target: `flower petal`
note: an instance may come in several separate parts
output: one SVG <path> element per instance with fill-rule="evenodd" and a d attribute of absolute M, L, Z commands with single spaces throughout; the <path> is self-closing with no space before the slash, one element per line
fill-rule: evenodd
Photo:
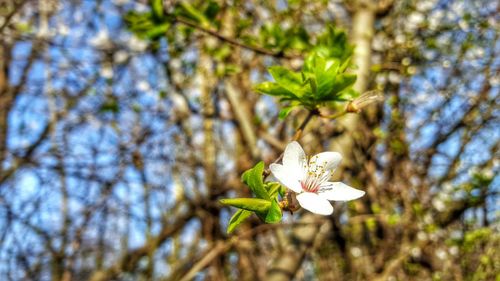
<path fill-rule="evenodd" d="M 311 158 L 309 164 L 310 166 L 314 164 L 323 166 L 326 171 L 334 170 L 339 164 L 341 162 L 342 158 L 341 154 L 337 152 L 321 152 L 312 157 Z"/>
<path fill-rule="evenodd" d="M 295 172 L 280 164 L 271 164 L 270 169 L 274 177 L 282 184 L 286 187 L 297 193 L 298 193 L 302 191 L 302 187 L 300 183 L 300 180 Z"/>
<path fill-rule="evenodd" d="M 325 182 L 320 188 L 318 194 L 321 197 L 328 200 L 337 201 L 348 201 L 360 198 L 365 194 L 365 191 L 359 190 L 349 186 L 341 182 Z"/>
<path fill-rule="evenodd" d="M 329 215 L 333 213 L 333 208 L 329 201 L 319 196 L 318 194 L 309 192 L 305 192 L 296 196 L 299 203 L 303 208 L 311 212 L 322 215 Z"/>
<path fill-rule="evenodd" d="M 283 159 L 283 165 L 287 170 L 291 170 L 296 175 L 299 180 L 302 179 L 306 169 L 305 165 L 306 163 L 306 157 L 305 153 L 303 149 L 298 142 L 294 141 L 289 143 L 286 148 L 284 152 Z"/>

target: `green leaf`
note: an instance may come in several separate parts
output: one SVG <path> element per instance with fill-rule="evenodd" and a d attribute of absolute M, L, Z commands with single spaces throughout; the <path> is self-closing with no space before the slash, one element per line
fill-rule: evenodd
<path fill-rule="evenodd" d="M 345 72 L 350 63 L 351 59 L 350 57 L 348 58 L 343 62 L 338 71 L 341 72 Z"/>
<path fill-rule="evenodd" d="M 354 74 L 346 74 L 348 73 L 341 75 L 337 76 L 337 77 L 333 86 L 333 91 L 334 93 L 338 93 L 342 91 L 348 87 L 353 85 L 355 83 L 356 79 L 356 75 Z"/>
<path fill-rule="evenodd" d="M 359 94 L 356 90 L 355 90 L 351 88 L 347 88 L 347 89 L 341 92 L 340 93 L 337 97 L 337 100 L 344 101 L 352 100 L 353 99 L 360 95 Z"/>
<path fill-rule="evenodd" d="M 269 95 L 273 96 L 290 97 L 295 97 L 295 95 L 291 92 L 284 88 L 280 86 L 276 83 L 267 81 L 259 84 L 254 87 L 255 90 L 260 93 Z"/>
<path fill-rule="evenodd" d="M 281 183 L 280 185 L 278 182 L 269 182 L 265 184 L 266 189 L 271 199 L 275 199 L 277 197 L 281 187 Z"/>
<path fill-rule="evenodd" d="M 301 96 L 305 94 L 305 92 L 302 78 L 300 74 L 289 70 L 283 67 L 279 66 L 273 66 L 268 69 L 270 73 L 275 80 L 278 85 L 293 93 L 293 94 L 297 96 Z"/>
<path fill-rule="evenodd" d="M 181 9 L 182 7 L 182 11 L 185 15 L 187 17 L 190 19 L 194 20 L 198 23 L 202 25 L 204 27 L 210 27 L 210 20 L 206 17 L 204 13 L 198 10 L 189 3 L 186 1 L 181 1 L 180 4 Z"/>
<path fill-rule="evenodd" d="M 318 82 L 318 87 L 317 96 L 319 100 L 334 93 L 334 85 L 337 73 L 339 67 L 339 63 L 335 60 L 331 60 L 327 61 L 319 57 L 318 60 L 322 60 L 322 63 L 318 65 L 315 70 L 316 78 Z M 329 67 L 326 69 L 324 68 Z"/>
<path fill-rule="evenodd" d="M 312 93 L 316 94 L 318 91 L 317 82 L 316 84 L 316 79 L 312 77 L 308 79 L 308 81 L 310 85 L 312 92 Z"/>
<path fill-rule="evenodd" d="M 240 209 L 232 216 L 228 224 L 227 232 L 228 234 L 232 232 L 245 220 L 249 217 L 251 216 L 252 212 L 245 210 Z"/>
<path fill-rule="evenodd" d="M 211 20 L 215 19 L 221 8 L 217 2 L 213 1 L 209 1 L 209 2 L 204 12 L 205 16 L 209 19 Z"/>
<path fill-rule="evenodd" d="M 269 209 L 272 203 L 268 200 L 261 199 L 255 198 L 230 198 L 228 199 L 222 199 L 221 198 L 220 203 L 224 205 L 231 206 L 250 211 L 262 213 L 266 213 Z"/>
<path fill-rule="evenodd" d="M 152 9 L 153 14 L 156 19 L 160 19 L 163 18 L 163 0 L 150 0 L 150 4 Z"/>
<path fill-rule="evenodd" d="M 249 186 L 253 193 L 259 198 L 263 199 L 270 200 L 270 198 L 265 189 L 263 181 L 264 162 L 260 160 L 260 162 L 256 164 L 253 168 L 246 171 L 242 176 L 242 181 Z"/>
<path fill-rule="evenodd" d="M 170 27 L 170 23 L 164 23 L 162 24 L 156 25 L 147 30 L 143 37 L 145 37 L 152 40 L 158 39 L 163 36 L 164 36 Z"/>
<path fill-rule="evenodd" d="M 280 110 L 279 113 L 279 119 L 283 120 L 284 119 L 285 119 L 296 106 L 288 106 L 290 107 L 285 107 Z"/>
<path fill-rule="evenodd" d="M 278 200 L 273 200 L 270 207 L 265 219 L 265 222 L 268 223 L 275 223 L 280 221 L 282 217 L 282 212 L 277 201 Z"/>

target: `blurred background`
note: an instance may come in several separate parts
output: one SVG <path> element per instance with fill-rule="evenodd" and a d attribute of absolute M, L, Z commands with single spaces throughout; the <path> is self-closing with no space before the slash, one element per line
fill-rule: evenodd
<path fill-rule="evenodd" d="M 494 0 L 307 0 L 247 1 L 203 0 L 197 1 L 67 0 L 0 0 L 0 280 L 451 280 L 500 280 L 499 168 L 500 4 Z M 241 174 L 260 160 L 270 163 L 277 159 L 308 112 L 295 109 L 284 121 L 277 118 L 281 106 L 274 98 L 257 94 L 252 85 L 271 79 L 266 68 L 275 64 L 299 70 L 304 59 L 330 25 L 347 32 L 334 40 L 347 40 L 355 46 L 353 61 L 358 78 L 354 88 L 360 92 L 379 89 L 386 99 L 360 112 L 334 120 L 315 118 L 307 126 L 300 141 L 309 155 L 329 149 L 343 153 L 344 159 L 334 178 L 368 193 L 358 201 L 334 204 L 333 216 L 313 216 L 304 211 L 286 214 L 280 224 L 265 224 L 253 216 L 231 235 L 226 234 L 227 222 L 236 209 L 221 206 L 218 199 L 252 196 L 239 179 Z M 340 111 L 345 105 L 323 109 L 330 113 Z"/>

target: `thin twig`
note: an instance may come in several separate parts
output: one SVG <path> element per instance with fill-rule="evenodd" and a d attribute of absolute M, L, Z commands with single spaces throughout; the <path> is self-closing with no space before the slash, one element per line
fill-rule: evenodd
<path fill-rule="evenodd" d="M 316 108 L 316 110 L 310 110 L 308 114 L 301 124 L 299 125 L 293 138 L 292 137 L 292 141 L 296 141 L 299 140 L 305 128 L 310 121 L 311 121 L 312 117 L 319 114 L 319 112 Z M 284 153 L 285 152 L 280 153 L 282 154 L 273 162 L 276 163 L 283 159 Z"/>
<path fill-rule="evenodd" d="M 286 55 L 283 51 L 275 52 L 261 47 L 248 45 L 241 42 L 233 38 L 228 37 L 221 34 L 216 31 L 201 26 L 183 17 L 175 16 L 173 19 L 174 21 L 185 25 L 210 35 L 220 40 L 245 49 L 250 50 L 256 53 L 264 55 L 272 56 L 278 58 L 284 58 L 288 59 L 299 58 L 301 57 L 296 55 L 294 56 Z"/>

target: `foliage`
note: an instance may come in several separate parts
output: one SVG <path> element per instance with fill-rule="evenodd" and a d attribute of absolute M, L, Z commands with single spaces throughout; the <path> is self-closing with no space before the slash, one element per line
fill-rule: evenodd
<path fill-rule="evenodd" d="M 230 233 L 240 224 L 254 212 L 261 220 L 267 223 L 275 223 L 280 221 L 282 217 L 282 212 L 278 202 L 278 195 L 283 193 L 281 185 L 272 182 L 268 183 L 263 183 L 264 162 L 261 161 L 252 168 L 243 173 L 242 180 L 251 190 L 256 196 L 256 198 L 245 198 L 223 199 L 219 200 L 222 204 L 235 207 L 240 209 L 231 218 L 228 225 L 227 232 Z"/>
<path fill-rule="evenodd" d="M 356 75 L 351 73 L 347 72 L 350 63 L 353 50 L 352 46 L 348 44 L 345 32 L 339 31 L 330 25 L 326 32 L 318 37 L 318 44 L 312 47 L 313 51 L 308 56 L 305 60 L 303 68 L 299 73 L 281 66 L 273 66 L 268 69 L 275 82 L 264 82 L 255 86 L 255 90 L 260 93 L 278 97 L 280 101 L 289 104 L 280 111 L 280 118 L 283 119 L 295 108 L 302 106 L 310 110 L 314 110 L 323 105 L 331 104 L 335 102 L 341 102 L 353 99 L 359 95 L 352 87 L 356 80 Z"/>

